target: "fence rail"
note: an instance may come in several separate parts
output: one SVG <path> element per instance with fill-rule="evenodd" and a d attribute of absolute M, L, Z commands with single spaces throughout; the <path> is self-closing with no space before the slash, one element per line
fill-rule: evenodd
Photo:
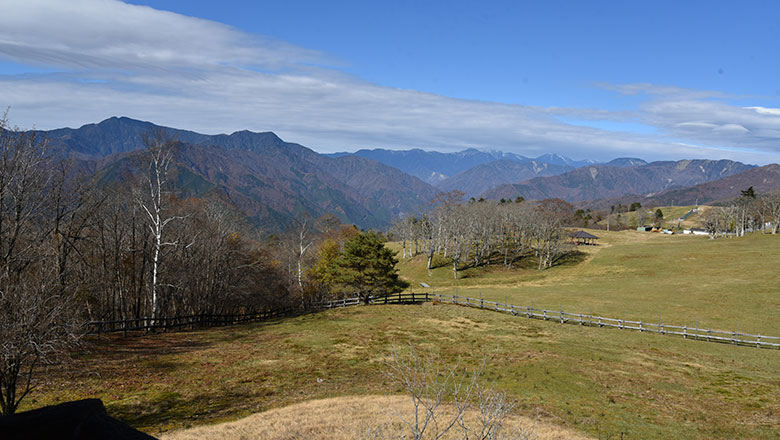
<path fill-rule="evenodd" d="M 530 307 L 523 307 L 509 304 L 453 295 L 441 295 L 437 294 L 433 297 L 440 302 L 491 310 L 529 318 L 548 320 L 561 323 L 597 327 L 606 327 L 667 335 L 680 336 L 684 338 L 703 341 L 724 343 L 761 348 L 780 348 L 780 337 L 719 330 L 666 324 L 659 322 L 637 321 L 606 317 L 598 315 L 572 313 L 561 310 L 549 310 Z"/>
<path fill-rule="evenodd" d="M 120 332 L 160 330 L 179 329 L 183 327 L 209 327 L 233 325 L 293 315 L 297 311 L 292 308 L 283 308 L 284 309 L 262 311 L 262 312 L 239 314 L 201 314 L 160 318 L 140 318 L 123 320 L 101 321 L 90 321 L 84 325 L 87 334 L 96 334 Z"/>
<path fill-rule="evenodd" d="M 780 348 L 780 337 L 666 324 L 659 322 L 635 321 L 589 314 L 573 313 L 560 310 L 549 310 L 454 295 L 410 292 L 368 299 L 367 304 L 411 304 L 434 301 L 510 314 L 514 316 L 552 321 L 567 324 L 635 331 L 682 337 L 688 339 L 762 348 Z M 269 310 L 255 313 L 218 315 L 214 314 L 202 314 L 156 319 L 153 323 L 150 318 L 124 320 L 87 322 L 86 326 L 88 334 L 136 331 L 148 331 L 154 329 L 173 329 L 232 325 L 330 309 L 355 306 L 366 303 L 364 298 L 352 297 L 319 303 L 305 311 L 288 307 L 276 310 Z"/>

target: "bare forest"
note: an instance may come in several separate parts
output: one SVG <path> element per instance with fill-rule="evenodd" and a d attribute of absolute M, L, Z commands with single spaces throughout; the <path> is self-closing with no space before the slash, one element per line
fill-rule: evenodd
<path fill-rule="evenodd" d="M 465 267 L 476 267 L 499 263 L 508 268 L 520 260 L 532 257 L 538 260 L 537 266 L 539 270 L 552 267 L 570 250 L 570 241 L 563 230 L 572 220 L 573 207 L 557 198 L 538 202 L 519 200 L 515 202 L 509 201 L 472 200 L 465 202 L 461 201 L 462 193 L 454 192 L 440 196 L 431 210 L 418 216 L 409 216 L 397 222 L 393 228 L 394 235 L 402 244 L 402 258 L 409 258 L 425 254 L 428 270 L 443 264 L 451 264 L 454 278 L 458 278 L 458 271 Z"/>
<path fill-rule="evenodd" d="M 40 366 L 58 361 L 79 339 L 85 322 L 132 319 L 153 322 L 171 316 L 238 313 L 288 306 L 297 302 L 292 287 L 294 280 L 279 250 L 283 240 L 274 248 L 264 246 L 242 217 L 220 200 L 178 199 L 171 190 L 170 176 L 178 143 L 160 133 L 151 133 L 144 139 L 147 148 L 127 157 L 136 172 L 116 184 L 99 181 L 103 176 L 90 174 L 78 161 L 51 148 L 33 133 L 9 128 L 5 118 L 0 122 L 0 411 L 11 414 L 34 385 L 32 372 Z"/>
<path fill-rule="evenodd" d="M 777 234 L 780 226 L 780 193 L 757 194 L 751 186 L 747 190 L 742 190 L 740 196 L 728 203 L 713 207 L 706 213 L 703 224 L 712 239 L 721 236 L 734 236 L 741 237 L 748 233 L 755 232 Z"/>

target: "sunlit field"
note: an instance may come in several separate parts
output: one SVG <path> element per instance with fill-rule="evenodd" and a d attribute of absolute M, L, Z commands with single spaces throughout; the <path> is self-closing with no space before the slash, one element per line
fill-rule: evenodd
<path fill-rule="evenodd" d="M 86 397 L 103 398 L 110 414 L 154 434 L 234 420 L 263 411 L 287 408 L 278 415 L 295 411 L 286 407 L 317 399 L 356 396 L 403 396 L 403 391 L 383 374 L 393 349 L 413 346 L 440 354 L 445 364 L 474 367 L 487 358 L 483 381 L 506 392 L 517 404 L 512 420 L 536 420 L 541 425 L 597 438 L 630 438 L 777 438 L 780 434 L 780 351 L 702 342 L 652 334 L 567 325 L 448 305 L 383 305 L 348 308 L 251 325 L 124 338 L 117 335 L 90 339 L 71 368 L 49 372 L 45 383 L 24 402 L 27 408 Z M 498 300 L 516 304 L 677 323 L 780 335 L 777 263 L 780 252 L 779 237 L 754 235 L 739 239 L 710 240 L 706 237 L 668 236 L 652 233 L 591 231 L 601 237 L 597 246 L 581 246 L 577 255 L 548 270 L 537 271 L 532 263 L 507 270 L 501 266 L 463 270 L 461 279 L 453 280 L 450 266 L 437 267 L 428 275 L 421 257 L 398 263 L 403 276 L 416 284 L 427 282 L 438 292 Z M 358 420 L 374 420 L 375 405 L 363 405 Z M 268 430 L 269 421 L 258 414 L 254 420 Z M 314 414 L 307 426 L 318 425 Z"/>
<path fill-rule="evenodd" d="M 521 305 L 622 318 L 780 336 L 780 322 L 776 319 L 780 304 L 780 236 L 754 234 L 741 238 L 711 240 L 705 236 L 689 236 L 630 231 L 612 232 L 589 230 L 600 238 L 597 246 L 580 246 L 575 249 L 580 255 L 562 261 L 560 265 L 544 271 L 537 271 L 533 257 L 506 270 L 502 264 L 464 270 L 454 281 L 451 264 L 444 264 L 427 273 L 423 256 L 400 261 L 401 275 L 412 283 L 412 287 L 421 290 L 419 282 L 426 283 L 438 292 L 493 300 Z"/>

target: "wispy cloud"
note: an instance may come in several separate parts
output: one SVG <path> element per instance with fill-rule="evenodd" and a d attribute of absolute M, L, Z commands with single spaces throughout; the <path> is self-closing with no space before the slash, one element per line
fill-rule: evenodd
<path fill-rule="evenodd" d="M 322 66 L 336 63 L 325 55 L 262 36 L 250 35 L 223 24 L 110 0 L 28 1 L 11 4 L 0 16 L 0 55 L 20 63 L 59 70 L 55 73 L 0 76 L 0 106 L 11 105 L 14 123 L 49 128 L 95 122 L 112 115 L 125 115 L 167 125 L 209 133 L 243 129 L 273 130 L 285 138 L 321 150 L 345 150 L 363 147 L 413 147 L 455 149 L 473 146 L 506 150 L 528 155 L 557 152 L 577 158 L 611 158 L 619 156 L 641 156 L 649 159 L 695 157 L 730 158 L 763 163 L 780 159 L 780 143 L 772 144 L 780 130 L 780 116 L 763 107 L 745 108 L 726 104 L 716 92 L 700 92 L 646 84 L 605 86 L 619 93 L 650 95 L 638 111 L 615 112 L 598 109 L 549 108 L 456 99 L 419 91 L 377 86 Z M 637 121 L 657 128 L 660 135 L 608 130 L 566 123 L 562 118 L 614 121 Z"/>
<path fill-rule="evenodd" d="M 127 4 L 114 0 L 26 0 L 19 2 L 5 2 L 0 20 L 0 52 L 15 61 L 39 66 L 81 69 L 118 69 L 201 68 L 230 65 L 276 69 L 306 63 L 323 62 L 322 54 L 266 37 L 248 34 L 223 24 L 141 6 Z"/>

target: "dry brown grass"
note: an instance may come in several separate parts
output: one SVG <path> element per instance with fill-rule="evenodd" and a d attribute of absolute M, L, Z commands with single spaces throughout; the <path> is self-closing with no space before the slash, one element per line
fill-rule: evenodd
<path fill-rule="evenodd" d="M 304 439 L 349 440 L 358 439 L 370 429 L 382 425 L 384 433 L 390 438 L 405 432 L 399 414 L 409 415 L 412 411 L 411 398 L 404 396 L 371 396 L 354 396 L 314 400 L 255 414 L 239 420 L 210 426 L 204 426 L 168 433 L 160 436 L 160 440 L 247 440 L 262 439 L 295 440 Z M 514 416 L 508 418 L 505 425 L 508 433 L 517 428 L 532 428 L 534 434 L 539 440 L 552 439 L 589 439 L 582 434 L 556 425 L 547 420 L 535 420 L 525 417 Z M 473 412 L 466 417 L 475 417 L 477 413 Z"/>

